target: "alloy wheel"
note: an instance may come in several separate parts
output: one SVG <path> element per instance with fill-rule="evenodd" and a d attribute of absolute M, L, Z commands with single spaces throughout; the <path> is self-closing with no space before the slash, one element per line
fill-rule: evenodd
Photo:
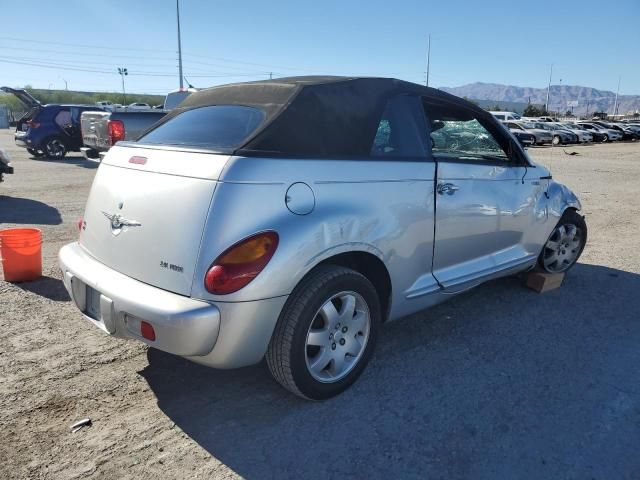
<path fill-rule="evenodd" d="M 59 159 L 63 157 L 65 153 L 65 147 L 63 142 L 57 139 L 53 139 L 48 142 L 47 143 L 45 148 L 47 156 L 51 158 Z"/>
<path fill-rule="evenodd" d="M 545 269 L 551 273 L 560 273 L 566 271 L 575 263 L 581 252 L 584 240 L 584 236 L 580 228 L 572 224 L 562 224 L 557 226 L 544 247 L 542 262 Z"/>
<path fill-rule="evenodd" d="M 305 346 L 305 356 L 307 368 L 313 378 L 324 383 L 332 383 L 344 378 L 357 365 L 365 350 L 369 337 L 371 326 L 371 317 L 368 305 L 361 295 L 353 291 L 345 291 L 334 295 L 323 303 L 315 315 L 308 331 Z"/>

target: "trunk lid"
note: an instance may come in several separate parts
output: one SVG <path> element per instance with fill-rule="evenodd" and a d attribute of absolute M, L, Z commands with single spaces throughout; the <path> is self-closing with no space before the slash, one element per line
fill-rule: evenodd
<path fill-rule="evenodd" d="M 23 89 L 16 89 L 8 87 L 0 87 L 0 90 L 5 91 L 3 92 L 14 94 L 26 107 L 32 108 L 41 106 L 41 103 L 25 90 Z"/>
<path fill-rule="evenodd" d="M 84 145 L 98 150 L 109 149 L 111 145 L 110 144 L 108 129 L 108 121 L 111 114 L 110 112 L 93 111 L 86 111 L 81 114 L 81 128 L 83 143 Z"/>
<path fill-rule="evenodd" d="M 87 203 L 79 242 L 89 254 L 112 269 L 148 284 L 186 296 L 190 293 L 204 227 L 217 181 L 229 157 L 225 155 L 174 149 L 143 148 L 119 145 L 111 148 L 98 169 Z"/>

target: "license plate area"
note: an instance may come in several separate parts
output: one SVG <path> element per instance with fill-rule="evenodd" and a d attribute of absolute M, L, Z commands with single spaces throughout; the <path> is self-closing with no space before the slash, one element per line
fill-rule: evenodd
<path fill-rule="evenodd" d="M 98 321 L 102 321 L 101 308 L 101 293 L 90 286 L 86 285 L 86 301 L 84 313 L 89 317 L 93 319 Z"/>

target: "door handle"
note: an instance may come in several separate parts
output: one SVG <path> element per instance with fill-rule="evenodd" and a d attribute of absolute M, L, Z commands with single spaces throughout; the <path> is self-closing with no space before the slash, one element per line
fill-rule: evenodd
<path fill-rule="evenodd" d="M 437 185 L 437 190 L 436 188 L 437 193 L 441 195 L 445 194 L 452 195 L 457 191 L 460 189 L 457 185 L 450 183 L 441 183 Z"/>

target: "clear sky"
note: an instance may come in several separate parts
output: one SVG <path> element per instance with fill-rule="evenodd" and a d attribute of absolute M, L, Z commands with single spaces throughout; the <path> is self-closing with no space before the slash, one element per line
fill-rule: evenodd
<path fill-rule="evenodd" d="M 558 1 L 422 0 L 314 0 L 282 1 L 274 0 L 180 0 L 185 77 L 196 87 L 275 76 L 321 74 L 390 76 L 421 83 L 425 80 L 427 37 L 431 32 L 432 42 L 430 86 L 457 86 L 477 81 L 546 88 L 550 64 L 554 64 L 553 84 L 578 85 L 614 91 L 621 76 L 621 94 L 640 94 L 640 0 L 562 0 Z M 69 89 L 119 91 L 121 87 L 117 66 L 128 67 L 127 91 L 159 94 L 178 87 L 175 0 L 32 0 L 28 1 L 0 0 L 0 85 L 17 86 L 28 84 L 38 88 L 64 88 L 66 79 Z"/>

